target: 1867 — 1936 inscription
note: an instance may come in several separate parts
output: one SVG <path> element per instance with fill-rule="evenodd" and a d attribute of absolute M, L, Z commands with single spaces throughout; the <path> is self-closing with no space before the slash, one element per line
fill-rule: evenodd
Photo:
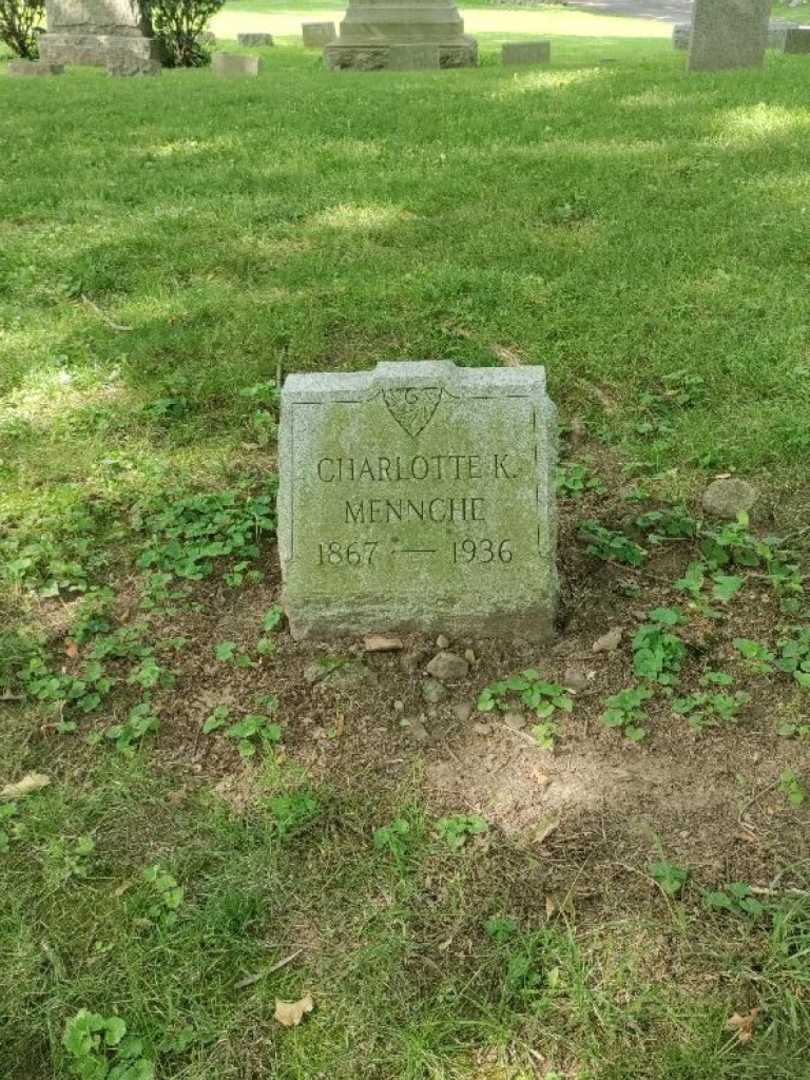
<path fill-rule="evenodd" d="M 290 375 L 283 388 L 280 443 L 279 542 L 286 608 L 294 638 L 360 635 L 375 631 L 443 631 L 474 636 L 518 636 L 540 641 L 552 636 L 557 595 L 554 469 L 556 462 L 556 413 L 546 393 L 544 368 L 462 369 L 447 361 L 380 363 L 372 373 Z"/>

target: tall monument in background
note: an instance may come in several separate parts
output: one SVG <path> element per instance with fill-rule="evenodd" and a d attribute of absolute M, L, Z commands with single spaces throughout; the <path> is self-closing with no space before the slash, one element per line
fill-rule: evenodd
<path fill-rule="evenodd" d="M 40 39 L 40 55 L 44 63 L 108 66 L 112 62 L 130 62 L 147 66 L 158 59 L 157 44 L 153 38 L 150 20 L 136 0 L 46 0 L 47 31 Z"/>
<path fill-rule="evenodd" d="M 339 37 L 324 49 L 325 63 L 331 69 L 347 69 L 370 70 L 409 66 L 451 68 L 477 65 L 478 53 L 476 40 L 464 34 L 463 21 L 454 0 L 349 0 L 348 10 L 340 26 Z"/>

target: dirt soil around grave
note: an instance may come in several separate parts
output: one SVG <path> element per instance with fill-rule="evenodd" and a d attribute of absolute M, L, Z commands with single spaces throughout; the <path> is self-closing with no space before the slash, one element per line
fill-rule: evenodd
<path fill-rule="evenodd" d="M 233 718 L 256 711 L 259 696 L 275 694 L 284 735 L 282 755 L 308 770 L 314 781 L 349 789 L 356 785 L 395 788 L 407 777 L 417 777 L 427 806 L 436 814 L 478 813 L 544 862 L 554 893 L 592 896 L 579 882 L 617 878 L 627 892 L 649 894 L 650 881 L 641 868 L 662 855 L 708 882 L 742 880 L 765 887 L 786 867 L 810 856 L 807 808 L 792 809 L 778 786 L 781 771 L 790 767 L 800 776 L 808 760 L 803 743 L 776 735 L 778 722 L 806 717 L 806 695 L 784 675 L 751 676 L 731 644 L 736 636 L 772 643 L 787 622 L 766 582 L 749 581 L 721 621 L 694 616 L 679 631 L 689 648 L 677 694 L 698 690 L 701 673 L 709 669 L 728 671 L 752 697 L 736 723 L 695 734 L 661 694 L 650 705 L 650 737 L 636 745 L 599 723 L 606 697 L 633 684 L 631 640 L 653 607 L 685 603 L 672 585 L 696 554 L 690 541 L 670 541 L 652 549 L 649 563 L 639 570 L 607 563 L 589 555 L 576 534 L 578 521 L 590 517 L 619 530 L 639 511 L 619 497 L 589 494 L 561 505 L 560 557 L 562 614 L 559 640 L 545 649 L 519 641 L 452 640 L 453 652 L 475 654 L 468 679 L 449 685 L 447 699 L 428 707 L 422 696 L 426 665 L 438 650 L 435 640 L 409 636 L 395 652 L 365 653 L 362 643 L 294 643 L 285 630 L 277 635 L 277 651 L 246 670 L 214 660 L 214 645 L 229 640 L 253 655 L 264 614 L 277 601 L 280 589 L 275 548 L 267 551 L 266 584 L 246 591 L 203 585 L 160 632 L 188 637 L 196 646 L 178 655 L 176 691 L 162 700 L 160 735 L 152 750 L 156 767 L 176 772 L 185 786 L 210 785 L 240 813 L 255 799 L 251 765 L 244 766 L 230 740 L 201 735 L 202 724 L 216 706 L 227 705 Z M 531 666 L 553 681 L 582 683 L 553 753 L 538 748 L 530 732 L 531 717 L 476 712 L 476 698 L 485 685 Z M 594 641 L 616 627 L 624 633 L 616 651 L 594 653 Z M 610 492 L 622 484 L 599 467 Z"/>

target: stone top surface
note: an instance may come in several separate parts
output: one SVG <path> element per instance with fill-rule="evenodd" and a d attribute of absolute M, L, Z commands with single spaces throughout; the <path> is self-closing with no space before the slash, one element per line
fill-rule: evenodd
<path fill-rule="evenodd" d="M 46 5 L 48 32 L 100 33 L 116 33 L 127 32 L 140 33 L 148 28 L 142 16 L 136 0 L 48 0 Z"/>
<path fill-rule="evenodd" d="M 554 470 L 556 447 L 556 413 L 546 394 L 544 370 L 539 367 L 462 369 L 447 361 L 382 362 L 370 373 L 290 375 L 283 388 L 280 439 L 279 542 L 286 604 L 294 637 L 337 636 L 388 630 L 449 630 L 483 636 L 506 634 L 541 639 L 551 636 L 556 599 Z"/>

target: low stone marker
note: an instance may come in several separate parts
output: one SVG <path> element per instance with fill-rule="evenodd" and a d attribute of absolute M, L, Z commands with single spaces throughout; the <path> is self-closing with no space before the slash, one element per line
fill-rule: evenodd
<path fill-rule="evenodd" d="M 199 44 L 206 45 L 215 45 L 217 41 L 215 33 L 211 31 L 202 31 L 196 36 L 196 40 Z"/>
<path fill-rule="evenodd" d="M 768 41 L 769 18 L 772 0 L 694 0 L 688 67 L 690 71 L 715 71 L 745 67 L 753 67 L 762 65 Z"/>
<path fill-rule="evenodd" d="M 337 36 L 336 30 L 334 22 L 319 22 L 317 23 L 306 23 L 302 24 L 302 32 L 303 44 L 305 48 L 322 48 L 334 41 Z"/>
<path fill-rule="evenodd" d="M 8 74 L 13 77 L 43 77 L 60 75 L 64 74 L 64 65 L 25 60 L 17 60 L 8 62 Z"/>
<path fill-rule="evenodd" d="M 550 62 L 550 55 L 551 45 L 549 41 L 532 41 L 528 42 L 519 42 L 505 43 L 502 47 L 502 63 L 506 66 L 526 64 L 545 64 Z"/>
<path fill-rule="evenodd" d="M 269 33 L 241 33 L 237 35 L 237 43 L 243 47 L 269 47 L 274 45 L 273 35 Z"/>
<path fill-rule="evenodd" d="M 785 31 L 784 52 L 790 54 L 805 54 L 810 53 L 810 26 L 798 26 L 789 28 Z"/>
<path fill-rule="evenodd" d="M 404 44 L 389 46 L 387 56 L 387 69 L 394 70 L 438 69 L 440 65 L 438 44 Z"/>
<path fill-rule="evenodd" d="M 258 77 L 261 65 L 261 58 L 256 56 L 218 52 L 213 54 L 212 69 L 219 77 Z"/>
<path fill-rule="evenodd" d="M 545 640 L 552 636 L 557 597 L 555 471 L 557 437 L 556 412 L 546 393 L 544 368 L 468 369 L 443 362 L 381 362 L 373 372 L 290 375 L 282 391 L 280 436 L 279 545 L 286 608 L 294 638 L 324 638 L 410 631 Z"/>

